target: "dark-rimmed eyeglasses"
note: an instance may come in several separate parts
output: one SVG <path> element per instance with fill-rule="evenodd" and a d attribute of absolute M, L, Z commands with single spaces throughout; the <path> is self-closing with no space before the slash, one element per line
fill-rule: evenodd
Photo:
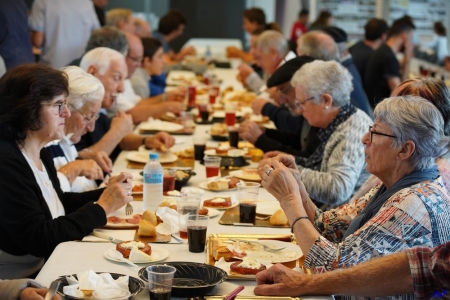
<path fill-rule="evenodd" d="M 70 105 L 74 111 L 76 111 L 81 114 L 83 118 L 85 123 L 88 124 L 92 122 L 94 122 L 98 119 L 100 115 L 98 114 L 94 115 L 93 117 L 89 117 L 79 110 L 74 108 L 74 106 L 72 105 Z"/>
<path fill-rule="evenodd" d="M 300 102 L 296 97 L 294 100 L 295 104 L 298 106 L 303 106 L 309 101 L 313 100 L 315 97 L 313 96 L 309 98 L 308 98 L 305 100 Z"/>
<path fill-rule="evenodd" d="M 143 58 L 141 57 L 133 57 L 130 55 L 128 53 L 126 57 L 133 61 L 134 63 L 139 64 L 141 63 Z"/>
<path fill-rule="evenodd" d="M 370 143 L 372 143 L 372 139 L 374 134 L 384 136 L 393 138 L 397 138 L 396 136 L 383 133 L 375 131 L 372 130 L 373 126 L 369 126 L 370 139 Z"/>
<path fill-rule="evenodd" d="M 67 100 L 63 100 L 65 101 L 59 101 L 55 103 L 51 103 L 45 104 L 44 105 L 55 107 L 58 107 L 58 115 L 61 115 L 63 112 L 68 103 Z"/>

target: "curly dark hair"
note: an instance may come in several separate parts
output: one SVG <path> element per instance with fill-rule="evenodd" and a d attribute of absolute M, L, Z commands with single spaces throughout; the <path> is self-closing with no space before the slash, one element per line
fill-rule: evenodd
<path fill-rule="evenodd" d="M 21 146 L 26 138 L 26 130 L 39 131 L 43 125 L 40 119 L 40 115 L 42 104 L 50 101 L 55 97 L 63 94 L 68 96 L 68 80 L 66 75 L 62 72 L 45 65 L 39 64 L 23 64 L 12 69 L 5 73 L 0 80 L 0 136 L 14 140 Z"/>
<path fill-rule="evenodd" d="M 180 11 L 176 10 L 171 10 L 159 20 L 158 29 L 159 32 L 165 35 L 167 35 L 178 29 L 180 25 L 186 25 L 187 21 L 184 15 Z"/>

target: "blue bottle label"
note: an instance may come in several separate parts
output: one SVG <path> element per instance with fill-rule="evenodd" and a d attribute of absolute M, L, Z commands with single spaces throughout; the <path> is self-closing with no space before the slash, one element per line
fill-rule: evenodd
<path fill-rule="evenodd" d="M 163 182 L 163 174 L 150 174 L 144 173 L 144 183 L 157 184 L 162 184 Z"/>

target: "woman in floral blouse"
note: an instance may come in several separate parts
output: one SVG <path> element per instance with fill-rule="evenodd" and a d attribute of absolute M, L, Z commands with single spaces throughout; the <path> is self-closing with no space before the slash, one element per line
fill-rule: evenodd
<path fill-rule="evenodd" d="M 441 156 L 448 151 L 450 139 L 444 135 L 444 122 L 441 114 L 432 103 L 420 97 L 407 96 L 384 99 L 375 109 L 375 121 L 362 140 L 366 148 L 365 152 L 368 172 L 379 177 L 382 183 L 371 190 L 353 204 L 347 204 L 323 213 L 313 205 L 301 180 L 293 156 L 279 155 L 269 163 L 259 168 L 263 186 L 278 199 L 289 220 L 298 242 L 306 256 L 305 266 L 321 273 L 336 268 L 349 267 L 372 258 L 418 246 L 434 247 L 450 240 L 450 196 L 444 186 L 435 162 L 436 158 Z"/>

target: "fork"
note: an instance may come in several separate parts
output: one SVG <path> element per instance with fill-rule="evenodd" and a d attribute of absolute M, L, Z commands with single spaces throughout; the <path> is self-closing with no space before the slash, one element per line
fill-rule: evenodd
<path fill-rule="evenodd" d="M 125 208 L 126 215 L 131 215 L 133 212 L 133 208 L 131 204 L 129 203 L 128 202 Z"/>
<path fill-rule="evenodd" d="M 280 251 L 286 248 L 287 247 L 274 248 L 264 245 L 264 244 L 254 240 L 249 240 L 235 239 L 231 239 L 229 240 L 240 242 L 252 243 L 261 245 L 265 251 L 275 253 Z"/>

